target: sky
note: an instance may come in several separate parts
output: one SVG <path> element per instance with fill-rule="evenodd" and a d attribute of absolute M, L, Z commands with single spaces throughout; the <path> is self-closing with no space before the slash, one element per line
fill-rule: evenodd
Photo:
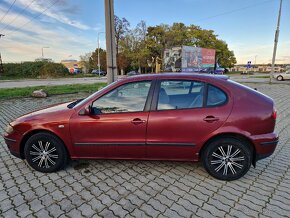
<path fill-rule="evenodd" d="M 105 32 L 104 5 L 104 0 L 0 0 L 0 34 L 6 35 L 0 39 L 0 50 L 3 62 L 13 62 L 32 61 L 42 55 L 42 47 L 46 58 L 51 58 L 56 62 L 65 59 L 79 59 L 80 55 L 94 51 L 97 47 L 98 32 Z M 187 25 L 193 24 L 205 29 L 211 29 L 217 34 L 219 39 L 226 41 L 230 50 L 234 51 L 238 64 L 245 64 L 250 61 L 260 64 L 267 64 L 271 62 L 273 52 L 274 38 L 277 23 L 279 4 L 280 0 L 114 0 L 114 6 L 115 14 L 120 17 L 125 17 L 130 23 L 132 29 L 143 19 L 149 27 L 161 24 L 171 24 L 175 22 L 181 22 Z M 283 0 L 283 3 L 276 63 L 290 63 L 290 0 Z M 105 35 L 100 33 L 100 46 L 105 49 Z"/>

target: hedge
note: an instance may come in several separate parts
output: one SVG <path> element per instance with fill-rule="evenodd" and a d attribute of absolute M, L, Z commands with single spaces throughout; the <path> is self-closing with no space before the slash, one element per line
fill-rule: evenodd
<path fill-rule="evenodd" d="M 62 77 L 67 74 L 68 74 L 68 72 L 67 68 L 63 65 L 59 63 L 43 62 L 25 62 L 21 63 L 9 63 L 3 64 L 4 72 L 3 76 L 5 77 L 18 78 L 39 78 Z"/>

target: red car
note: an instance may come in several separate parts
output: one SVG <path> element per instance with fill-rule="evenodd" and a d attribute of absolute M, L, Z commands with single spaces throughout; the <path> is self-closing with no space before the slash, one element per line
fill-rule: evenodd
<path fill-rule="evenodd" d="M 274 132 L 276 116 L 273 100 L 255 90 L 229 80 L 227 76 L 217 76 L 194 74 L 173 73 L 169 74 L 147 75 L 130 77 L 116 82 L 93 94 L 86 99 L 54 106 L 25 115 L 17 119 L 8 125 L 4 138 L 12 154 L 27 161 L 31 167 L 42 172 L 54 172 L 64 167 L 68 159 L 127 159 L 150 160 L 197 161 L 201 160 L 206 170 L 215 178 L 223 180 L 235 180 L 246 174 L 253 163 L 255 167 L 256 161 L 269 156 L 273 153 L 278 142 L 278 137 Z"/>

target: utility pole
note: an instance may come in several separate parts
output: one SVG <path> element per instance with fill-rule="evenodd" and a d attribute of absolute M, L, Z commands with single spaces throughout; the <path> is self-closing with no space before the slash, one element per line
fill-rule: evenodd
<path fill-rule="evenodd" d="M 4 70 L 2 62 L 1 52 L 0 54 L 0 78 L 2 74 L 3 75 L 4 74 Z M 0 39 L 6 35 L 0 34 Z"/>
<path fill-rule="evenodd" d="M 100 75 L 100 54 L 99 49 L 100 51 L 100 46 L 99 35 L 104 33 L 106 32 L 99 32 L 98 35 L 98 70 Z"/>
<path fill-rule="evenodd" d="M 114 0 L 104 0 L 105 6 L 105 12 L 106 32 L 106 41 L 107 61 L 107 66 L 108 84 L 109 84 L 117 80 L 117 68 L 116 47 L 115 37 L 114 16 Z"/>
<path fill-rule="evenodd" d="M 270 84 L 272 83 L 272 79 L 274 72 L 275 63 L 276 55 L 277 47 L 279 36 L 280 20 L 281 16 L 282 4 L 282 0 L 280 0 L 280 4 L 278 17 L 277 28 L 275 33 L 274 46 L 273 55 L 272 62 L 272 66 L 270 76 Z"/>

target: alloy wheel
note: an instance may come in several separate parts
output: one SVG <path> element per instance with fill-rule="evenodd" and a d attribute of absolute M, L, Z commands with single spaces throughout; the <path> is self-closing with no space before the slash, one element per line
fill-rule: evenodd
<path fill-rule="evenodd" d="M 31 147 L 30 154 L 32 157 L 32 159 L 31 159 L 33 163 L 37 164 L 38 167 L 43 168 L 47 168 L 47 169 L 55 165 L 57 160 L 59 157 L 56 147 L 49 142 L 47 141 L 38 141 L 38 142 L 33 144 Z"/>
<path fill-rule="evenodd" d="M 66 151 L 64 143 L 56 136 L 50 133 L 45 132 L 41 132 L 33 135 L 29 138 L 25 144 L 24 150 L 25 158 L 29 165 L 33 168 L 40 172 L 49 173 L 54 172 L 62 168 L 66 165 L 68 158 L 68 154 Z"/>
<path fill-rule="evenodd" d="M 212 154 L 211 160 L 210 163 L 214 169 L 215 172 L 224 176 L 239 174 L 243 169 L 245 164 L 245 154 L 243 154 L 242 150 L 238 148 L 233 147 L 233 145 L 227 145 L 225 146 L 219 146 Z"/>

